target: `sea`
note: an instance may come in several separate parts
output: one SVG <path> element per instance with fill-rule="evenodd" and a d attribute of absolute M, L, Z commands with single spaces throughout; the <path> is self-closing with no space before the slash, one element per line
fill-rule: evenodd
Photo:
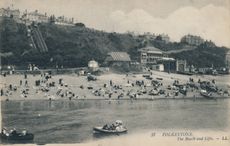
<path fill-rule="evenodd" d="M 61 143 L 82 143 L 108 137 L 98 137 L 93 134 L 93 127 L 115 122 L 117 120 L 122 120 L 124 125 L 129 129 L 127 134 L 132 134 L 161 129 L 166 130 L 174 130 L 178 129 L 191 130 L 202 130 L 225 131 L 228 126 L 229 120 L 229 107 L 230 99 L 206 100 L 208 99 L 190 100 L 164 99 L 166 100 L 155 100 L 151 101 L 145 100 L 73 100 L 56 100 L 52 101 L 44 100 L 5 101 L 1 101 L 2 121 L 2 127 L 10 128 L 15 128 L 18 130 L 26 129 L 35 135 L 34 143 L 40 144 Z"/>

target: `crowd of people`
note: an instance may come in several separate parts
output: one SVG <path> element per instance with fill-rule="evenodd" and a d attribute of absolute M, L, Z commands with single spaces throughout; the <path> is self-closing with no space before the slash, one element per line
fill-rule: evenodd
<path fill-rule="evenodd" d="M 120 131 L 124 129 L 122 122 L 123 121 L 118 121 L 118 119 L 115 123 L 109 124 L 105 124 L 102 129 L 112 131 L 117 130 L 115 131 Z"/>
<path fill-rule="evenodd" d="M 5 87 L 1 87 L 1 96 L 7 97 L 6 100 L 10 100 L 12 94 L 19 92 L 22 98 L 27 98 L 33 94 L 39 94 L 39 96 L 44 97 L 50 100 L 61 98 L 70 100 L 75 99 L 85 99 L 93 97 L 97 98 L 108 99 L 115 99 L 119 100 L 124 99 L 143 99 L 150 98 L 148 99 L 159 98 L 168 98 L 187 97 L 188 93 L 193 93 L 194 98 L 200 90 L 206 90 L 210 92 L 220 93 L 229 95 L 228 91 L 217 86 L 214 79 L 209 81 L 205 80 L 198 79 L 197 81 L 189 76 L 187 82 L 176 79 L 172 80 L 172 82 L 165 82 L 163 78 L 156 77 L 152 74 L 144 75 L 136 79 L 136 77 L 127 74 L 123 76 L 122 83 L 117 81 L 113 79 L 109 79 L 100 81 L 100 77 L 98 80 L 88 80 L 88 78 L 84 76 L 82 77 L 76 76 L 76 78 L 85 78 L 80 82 L 78 88 L 69 82 L 67 83 L 63 77 L 57 78 L 58 77 L 52 78 L 54 77 L 51 73 L 47 72 L 48 73 L 42 73 L 39 75 L 30 75 L 29 80 L 26 72 L 19 80 L 19 84 L 5 83 Z M 30 80 L 34 76 L 36 80 Z M 35 89 L 35 93 L 33 92 Z"/>
<path fill-rule="evenodd" d="M 5 128 L 2 128 L 2 129 L 1 133 L 6 136 L 26 136 L 27 135 L 27 131 L 28 130 L 24 129 L 20 132 L 19 132 L 14 128 L 9 131 Z"/>

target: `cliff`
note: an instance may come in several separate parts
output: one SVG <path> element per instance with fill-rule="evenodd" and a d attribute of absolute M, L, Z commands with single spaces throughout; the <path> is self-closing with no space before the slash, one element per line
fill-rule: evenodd
<path fill-rule="evenodd" d="M 188 64 L 192 64 L 201 67 L 213 65 L 216 66 L 225 66 L 225 54 L 228 48 L 204 44 L 197 47 L 175 42 L 166 43 L 160 40 L 149 40 L 144 36 L 134 36 L 130 34 L 110 33 L 89 28 L 81 25 L 75 26 L 65 26 L 50 24 L 40 24 L 37 26 L 48 48 L 48 52 L 43 52 L 38 49 L 34 49 L 28 36 L 28 28 L 23 24 L 16 23 L 13 19 L 0 17 L 0 22 L 0 46 L 1 64 L 4 65 L 13 64 L 17 66 L 27 66 L 29 62 L 35 64 L 41 67 L 55 67 L 56 65 L 62 65 L 65 67 L 77 67 L 86 66 L 89 60 L 93 59 L 102 64 L 108 52 L 115 51 L 124 51 L 128 52 L 133 60 L 137 59 L 138 55 L 137 50 L 141 47 L 148 45 L 154 46 L 164 51 L 171 51 L 171 56 L 180 59 L 184 59 L 188 60 Z"/>

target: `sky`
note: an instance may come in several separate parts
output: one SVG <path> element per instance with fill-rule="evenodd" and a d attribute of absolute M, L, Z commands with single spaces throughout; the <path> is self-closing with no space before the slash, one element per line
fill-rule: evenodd
<path fill-rule="evenodd" d="M 171 41 L 179 41 L 181 37 L 187 34 L 199 35 L 205 39 L 214 41 L 219 46 L 225 46 L 230 47 L 230 0 L 0 0 L 0 7 L 9 7 L 13 2 L 13 7 L 22 10 L 26 9 L 29 11 L 37 10 L 43 13 L 54 14 L 58 16 L 64 15 L 68 17 L 74 17 L 75 21 L 84 23 L 88 27 L 106 31 L 109 32 L 117 32 L 124 33 L 122 32 L 132 31 L 136 33 L 140 33 L 149 32 L 159 34 L 164 33 L 170 36 Z"/>

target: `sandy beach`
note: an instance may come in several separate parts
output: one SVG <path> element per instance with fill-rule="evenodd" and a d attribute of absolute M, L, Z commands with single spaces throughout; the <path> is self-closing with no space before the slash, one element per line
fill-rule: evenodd
<path fill-rule="evenodd" d="M 123 94 L 123 96 L 119 98 L 120 100 L 125 99 L 130 99 L 130 96 L 128 94 L 136 93 L 144 90 L 149 92 L 154 88 L 151 84 L 152 81 L 142 76 L 147 74 L 121 74 L 109 73 L 98 76 L 96 81 L 88 81 L 86 76 L 79 76 L 75 74 L 52 75 L 45 83 L 40 83 L 40 85 L 36 87 L 35 81 L 39 80 L 41 81 L 45 79 L 40 75 L 34 75 L 28 74 L 26 80 L 23 75 L 8 75 L 5 77 L 1 76 L 1 81 L 0 88 L 3 89 L 4 94 L 1 98 L 1 100 L 15 100 L 46 99 L 70 99 L 69 97 L 71 96 L 71 100 L 84 99 L 107 99 L 114 100 L 118 99 L 119 95 Z M 158 88 L 165 90 L 165 93 L 161 95 L 154 95 L 143 94 L 137 95 L 135 99 L 163 99 L 167 98 L 172 99 L 186 99 L 203 98 L 200 94 L 200 90 L 192 89 L 188 89 L 186 96 L 182 94 L 174 95 L 175 93 L 174 87 L 172 86 L 175 80 L 179 81 L 180 84 L 184 84 L 188 83 L 190 77 L 193 79 L 195 84 L 198 86 L 197 80 L 212 82 L 210 81 L 214 80 L 217 87 L 229 92 L 229 75 L 221 76 L 200 75 L 196 75 L 190 76 L 178 74 L 168 73 L 163 72 L 151 71 L 151 76 L 149 72 L 149 74 L 152 80 L 156 80 L 163 85 Z M 47 90 L 46 85 L 51 83 L 54 82 L 54 86 L 50 86 L 47 91 L 44 91 L 44 87 Z M 138 81 L 143 82 L 145 86 L 137 86 L 136 83 Z M 26 97 L 22 95 L 23 90 L 27 90 Z M 10 85 L 17 90 L 9 91 Z M 221 98 L 224 97 L 229 97 L 229 95 L 225 95 L 216 96 Z M 63 85 L 59 84 L 59 79 L 62 79 L 62 84 Z M 167 88 L 170 86 L 171 89 Z"/>

